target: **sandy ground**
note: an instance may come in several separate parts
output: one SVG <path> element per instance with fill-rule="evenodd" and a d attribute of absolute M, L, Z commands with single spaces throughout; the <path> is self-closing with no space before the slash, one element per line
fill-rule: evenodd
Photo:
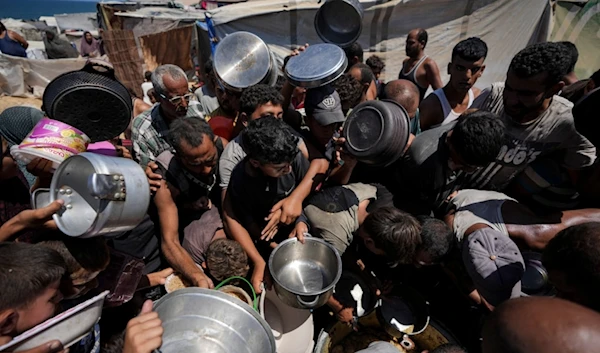
<path fill-rule="evenodd" d="M 42 99 L 32 98 L 25 98 L 5 96 L 0 96 L 0 113 L 7 108 L 14 106 L 18 106 L 27 105 L 34 106 L 40 109 L 42 104 Z"/>

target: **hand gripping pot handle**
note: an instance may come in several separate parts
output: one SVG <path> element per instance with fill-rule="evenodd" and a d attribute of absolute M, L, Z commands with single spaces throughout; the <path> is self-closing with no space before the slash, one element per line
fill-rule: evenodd
<path fill-rule="evenodd" d="M 315 299 L 311 301 L 308 302 L 303 300 L 299 295 L 296 295 L 296 297 L 298 304 L 304 307 L 309 308 L 314 308 L 319 300 L 319 295 L 314 296 Z"/>

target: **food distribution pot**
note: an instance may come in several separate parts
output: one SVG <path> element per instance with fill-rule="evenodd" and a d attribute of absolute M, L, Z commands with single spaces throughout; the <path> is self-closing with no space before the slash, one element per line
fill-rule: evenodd
<path fill-rule="evenodd" d="M 323 240 L 306 236 L 304 245 L 295 238 L 285 240 L 272 252 L 268 263 L 271 274 L 274 280 L 274 287 L 277 294 L 284 303 L 293 307 L 303 309 L 313 309 L 323 306 L 333 293 L 335 285 L 340 278 L 342 267 L 340 255 L 335 248 Z"/>
<path fill-rule="evenodd" d="M 334 44 L 320 43 L 308 47 L 302 52 L 297 55 L 290 58 L 285 68 L 285 76 L 292 85 L 309 89 L 319 87 L 331 83 L 343 74 L 348 65 L 348 60 L 343 50 Z"/>
<path fill-rule="evenodd" d="M 271 329 L 266 322 L 254 309 L 229 295 L 215 290 L 196 288 L 186 288 L 167 294 L 155 303 L 154 308 L 162 321 L 164 332 L 162 338 L 163 342 L 159 352 L 166 353 L 207 353 L 276 353 L 275 341 Z"/>
<path fill-rule="evenodd" d="M 362 19 L 364 11 L 359 0 L 327 0 L 319 9 L 315 15 L 314 24 L 317 33 L 324 42 L 333 43 L 343 48 L 349 46 L 358 39 L 362 31 Z"/>
<path fill-rule="evenodd" d="M 57 213 L 53 217 L 60 231 L 69 236 L 86 238 L 106 234 L 131 230 L 139 224 L 147 213 L 150 200 L 150 194 L 149 185 L 144 170 L 135 162 L 129 159 L 116 157 L 111 157 L 87 152 L 73 156 L 64 161 L 55 172 L 50 187 L 50 202 L 63 199 L 64 207 Z"/>

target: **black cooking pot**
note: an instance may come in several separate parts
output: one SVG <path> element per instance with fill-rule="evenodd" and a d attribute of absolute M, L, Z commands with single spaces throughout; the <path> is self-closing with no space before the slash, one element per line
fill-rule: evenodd
<path fill-rule="evenodd" d="M 381 304 L 377 307 L 376 312 L 379 323 L 386 332 L 393 337 L 399 338 L 405 335 L 412 336 L 422 333 L 427 327 L 430 321 L 429 303 L 415 290 L 407 286 L 401 285 L 395 287 L 391 295 L 381 298 Z M 410 332 L 400 330 L 397 323 L 406 326 L 413 325 L 413 330 Z"/>
<path fill-rule="evenodd" d="M 110 64 L 99 60 L 89 60 L 82 70 L 67 72 L 57 77 L 49 83 L 44 92 L 43 99 L 44 109 L 48 117 L 68 124 L 82 131 L 94 142 L 109 140 L 119 135 L 126 129 L 130 122 L 133 109 L 132 100 L 126 87 L 115 78 L 114 71 Z"/>
<path fill-rule="evenodd" d="M 354 108 L 344 124 L 343 135 L 346 140 L 345 149 L 359 161 L 373 166 L 387 166 L 395 162 L 402 156 L 408 142 L 410 134 L 410 121 L 406 110 L 396 102 L 389 100 L 363 102 Z"/>
<path fill-rule="evenodd" d="M 522 254 L 525 264 L 525 271 L 521 281 L 521 290 L 523 294 L 530 296 L 554 296 L 556 292 L 553 286 L 549 283 L 548 273 L 542 262 L 542 257 L 541 253 L 529 251 L 523 251 Z"/>

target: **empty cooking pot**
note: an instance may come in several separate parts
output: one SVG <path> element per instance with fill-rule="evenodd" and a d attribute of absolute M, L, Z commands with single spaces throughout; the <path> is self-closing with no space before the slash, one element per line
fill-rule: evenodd
<path fill-rule="evenodd" d="M 373 166 L 387 166 L 398 160 L 403 154 L 408 142 L 410 134 L 410 119 L 405 109 L 396 102 L 389 100 L 363 102 L 354 108 L 344 124 L 343 135 L 346 140 L 345 149 L 359 161 Z"/>
<path fill-rule="evenodd" d="M 240 31 L 228 35 L 220 42 L 215 51 L 214 56 L 214 71 L 219 82 L 226 88 L 235 92 L 240 92 L 245 88 L 261 83 L 268 84 L 271 82 L 276 83 L 277 66 L 273 63 L 274 59 L 267 45 L 257 36 L 249 32 Z"/>
<path fill-rule="evenodd" d="M 144 170 L 134 161 L 124 158 L 106 156 L 88 152 L 84 152 L 69 158 L 60 164 L 53 176 L 50 188 L 50 203 L 60 199 L 64 201 L 63 209 L 53 216 L 59 230 L 69 236 L 86 238 L 106 234 L 131 230 L 139 224 L 146 215 L 150 200 L 149 185 Z"/>
<path fill-rule="evenodd" d="M 94 142 L 109 140 L 121 134 L 126 129 L 130 122 L 133 109 L 132 100 L 126 87 L 115 78 L 114 71 L 111 64 L 95 59 L 90 59 L 81 70 L 64 73 L 50 82 L 44 91 L 43 98 L 43 107 L 48 117 L 68 124 L 84 132 Z"/>
<path fill-rule="evenodd" d="M 269 259 L 269 269 L 274 280 L 274 288 L 280 299 L 288 305 L 302 309 L 313 309 L 324 305 L 332 294 L 336 283 L 340 279 L 342 267 L 340 255 L 335 248 L 323 240 L 315 238 L 308 237 L 303 244 L 295 238 L 285 240 L 274 249 Z"/>
<path fill-rule="evenodd" d="M 295 56 L 291 57 L 285 67 L 285 73 L 286 77 L 291 84 L 298 87 L 303 87 L 308 89 L 322 86 L 332 82 L 343 75 L 348 63 L 347 57 L 341 48 L 332 44 L 321 43 L 310 46 L 304 51 Z"/>
<path fill-rule="evenodd" d="M 349 46 L 359 38 L 362 30 L 362 24 L 363 10 L 362 6 L 358 0 L 327 0 L 317 11 L 314 21 L 316 31 L 320 38 L 325 42 L 332 43 L 344 47 Z"/>
<path fill-rule="evenodd" d="M 161 320 L 164 331 L 159 352 L 166 353 L 178 353 L 182 352 L 191 353 L 276 353 L 275 341 L 271 329 L 263 318 L 251 307 L 227 294 L 214 290 L 195 288 L 186 288 L 167 294 L 155 303 L 154 308 Z"/>

